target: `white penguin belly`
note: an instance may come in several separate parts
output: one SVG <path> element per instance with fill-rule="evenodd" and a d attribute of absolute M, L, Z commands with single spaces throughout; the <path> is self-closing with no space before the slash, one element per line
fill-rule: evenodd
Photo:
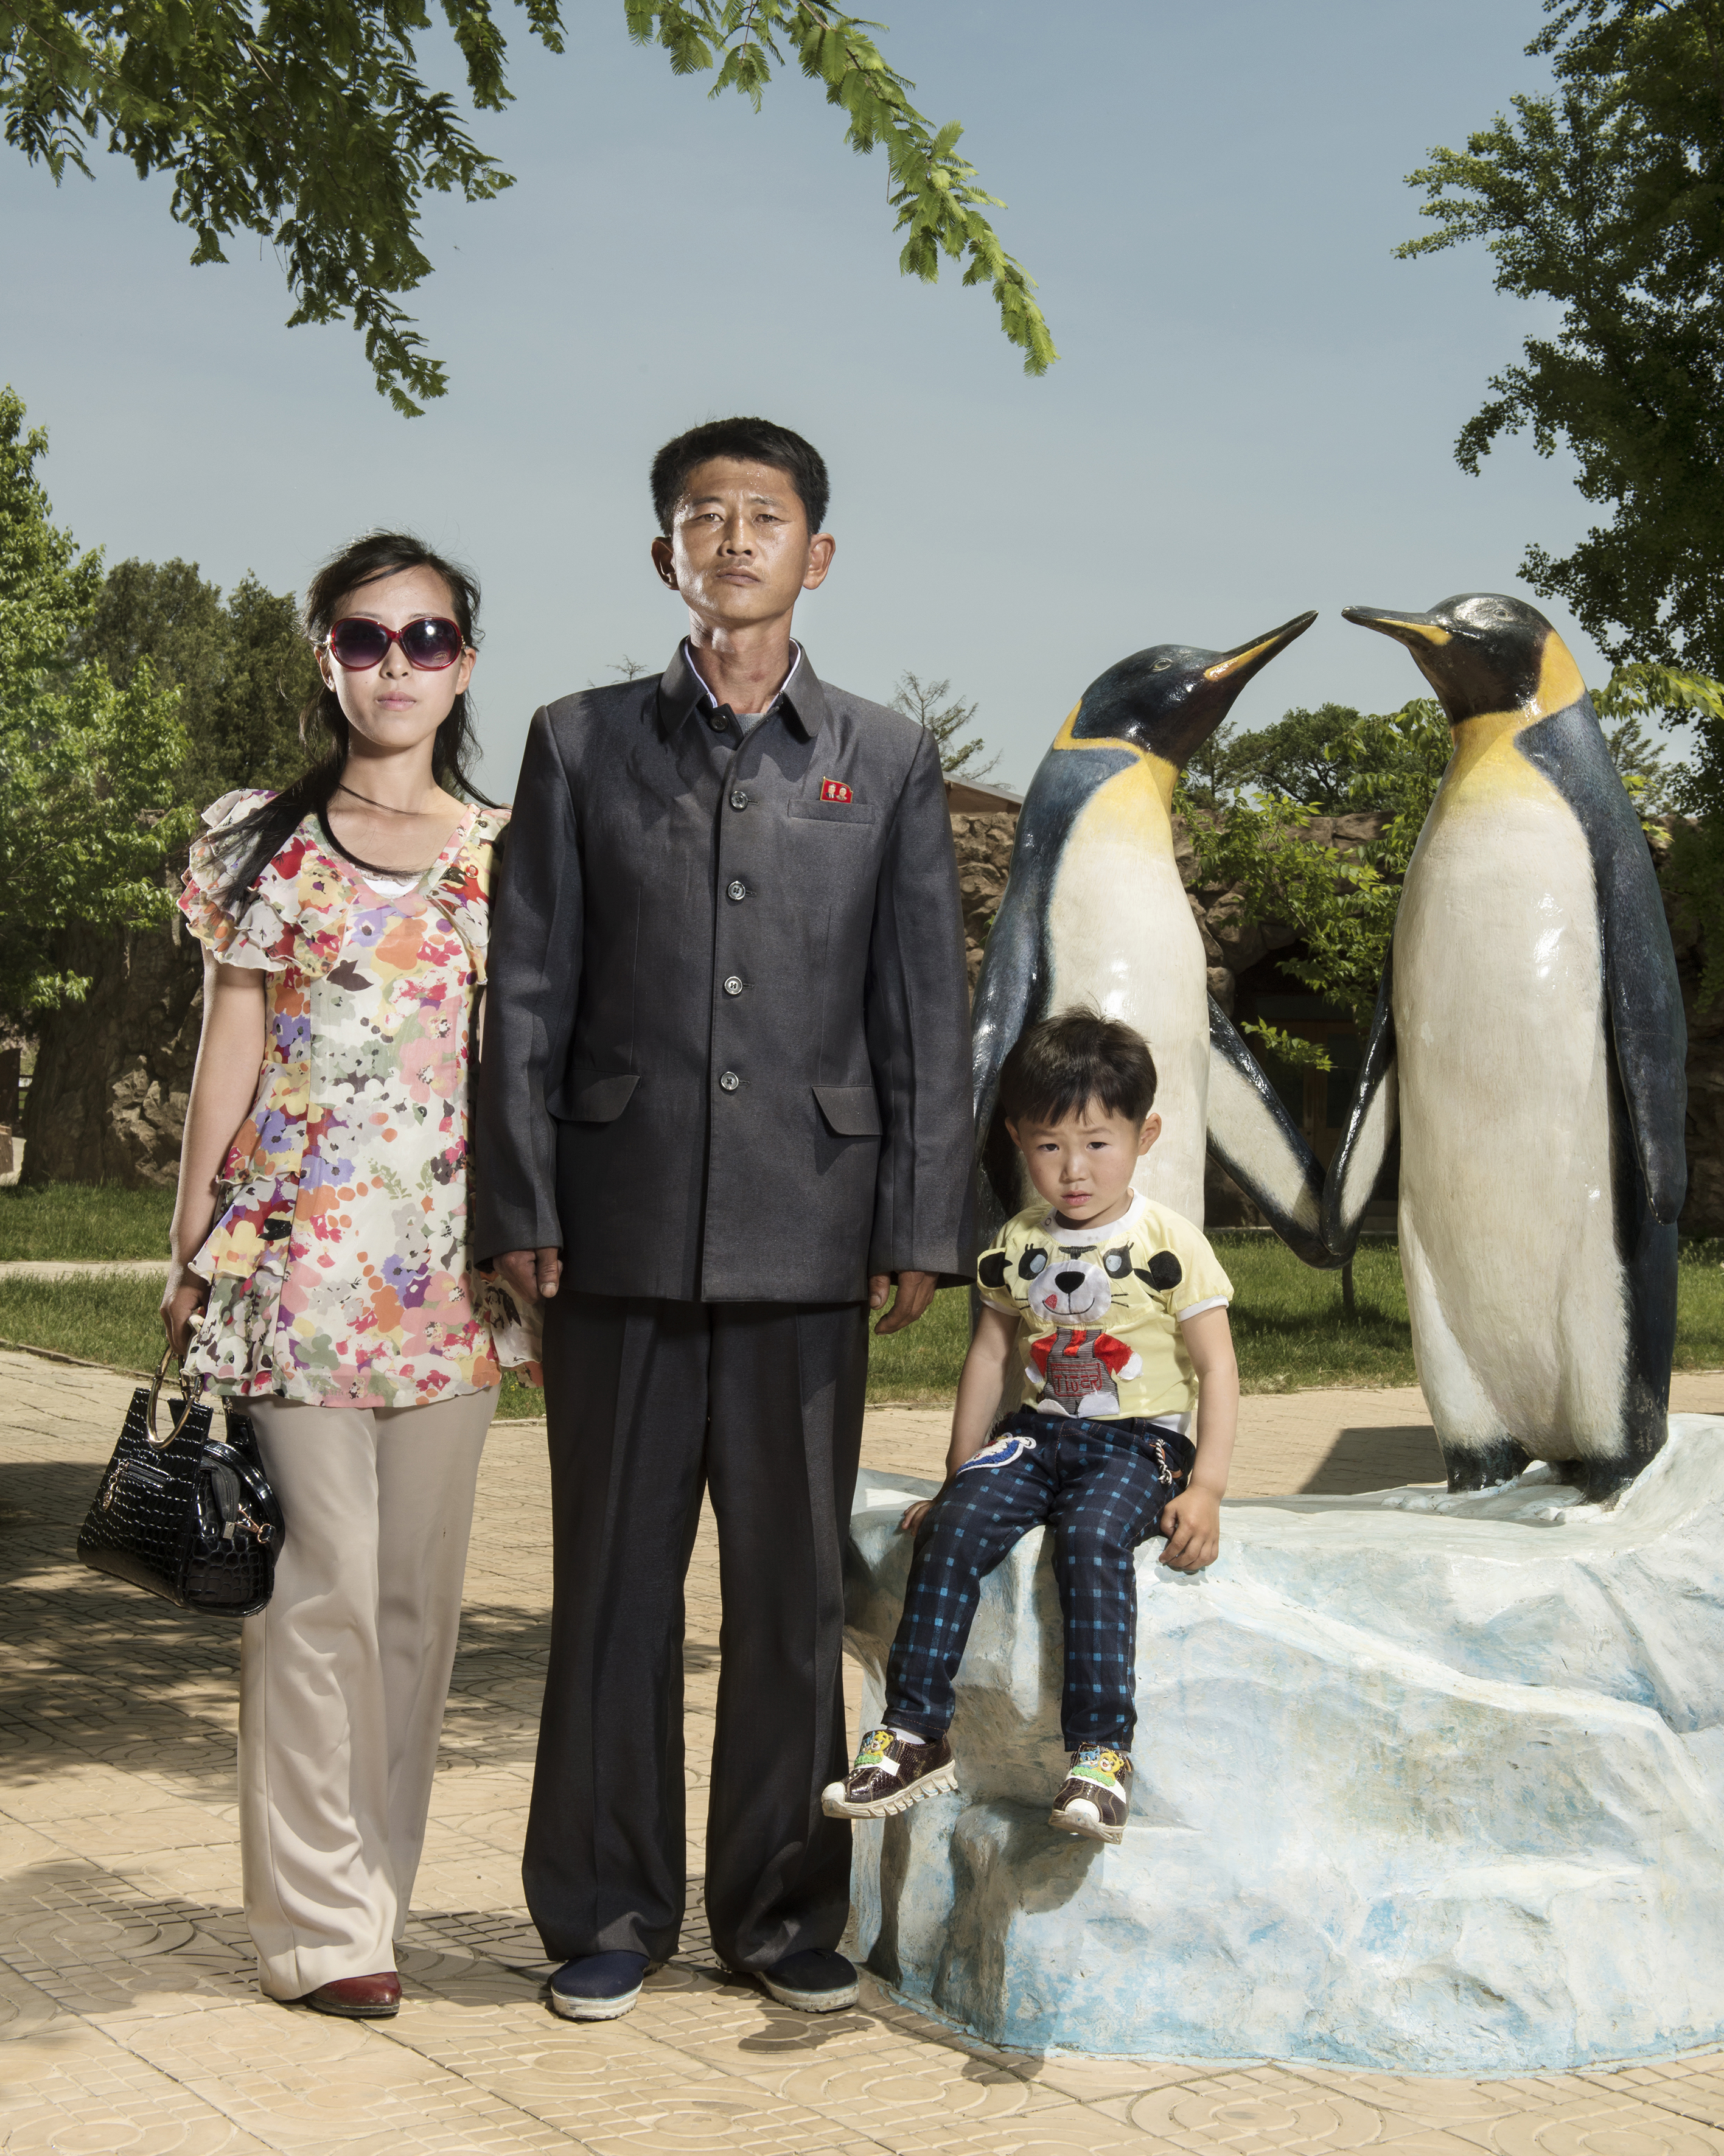
<path fill-rule="evenodd" d="M 1627 1304 L 1613 1219 L 1609 1078 L 1597 899 L 1585 838 L 1561 796 L 1516 757 L 1516 770 L 1463 788 L 1429 824 L 1410 869 L 1396 927 L 1393 989 L 1402 1137 L 1401 1244 L 1420 1381 L 1444 1442 L 1477 1447 L 1507 1434 L 1537 1456 L 1568 1458 L 1614 1446 L 1627 1350 Z"/>
<path fill-rule="evenodd" d="M 1068 838 L 1050 897 L 1047 927 L 1052 963 L 1050 1014 L 1084 1003 L 1137 1029 L 1149 1044 L 1157 1071 L 1157 1111 L 1162 1116 L 1162 1135 L 1132 1178 L 1140 1194 L 1202 1225 L 1210 1045 L 1205 960 L 1200 937 L 1172 855 L 1170 825 L 1148 773 L 1121 773 L 1096 792 Z"/>

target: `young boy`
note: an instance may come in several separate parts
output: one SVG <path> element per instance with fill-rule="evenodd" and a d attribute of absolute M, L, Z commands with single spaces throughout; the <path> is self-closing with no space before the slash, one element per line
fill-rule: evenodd
<path fill-rule="evenodd" d="M 1050 1525 L 1064 1629 L 1062 1735 L 1074 1761 L 1049 1819 L 1053 1829 L 1116 1844 L 1129 1815 L 1137 1614 L 1134 1550 L 1157 1529 L 1168 1539 L 1160 1562 L 1193 1573 L 1213 1563 L 1237 1418 L 1238 1378 L 1226 1312 L 1232 1286 L 1201 1232 L 1183 1216 L 1138 1197 L 1131 1178 L 1161 1133 L 1151 1051 L 1130 1027 L 1073 1009 L 1029 1029 L 1007 1059 L 1001 1078 L 1001 1108 L 1040 1201 L 1014 1217 L 977 1265 L 983 1309 L 961 1376 L 944 1486 L 933 1501 L 908 1508 L 900 1526 L 920 1534 L 888 1669 L 885 1724 L 865 1735 L 849 1778 L 823 1792 L 827 1813 L 853 1818 L 883 1817 L 957 1783 L 948 1736 L 957 1674 L 984 1577 L 1031 1527 Z M 1014 1355 L 1031 1389 L 1025 1404 L 989 1432 Z"/>

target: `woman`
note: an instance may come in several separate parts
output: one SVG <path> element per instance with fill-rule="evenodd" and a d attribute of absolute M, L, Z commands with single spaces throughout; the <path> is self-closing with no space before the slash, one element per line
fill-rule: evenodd
<path fill-rule="evenodd" d="M 454 1647 L 477 1467 L 505 1360 L 527 1358 L 511 1305 L 470 1276 L 466 1191 L 469 1026 L 485 973 L 488 891 L 506 811 L 473 805 L 468 706 L 479 592 L 472 579 L 408 536 L 377 533 L 350 546 L 313 580 L 304 613 L 325 685 L 315 711 L 333 742 L 327 760 L 283 793 L 233 793 L 207 811 L 179 904 L 206 948 L 204 1021 L 186 1125 L 163 1320 L 189 1379 L 244 1404 L 288 1522 L 271 1603 L 244 1625 L 239 1743 L 244 1905 L 266 1994 L 346 2016 L 387 2017 L 400 2002 L 395 1959 L 420 1854 Z"/>

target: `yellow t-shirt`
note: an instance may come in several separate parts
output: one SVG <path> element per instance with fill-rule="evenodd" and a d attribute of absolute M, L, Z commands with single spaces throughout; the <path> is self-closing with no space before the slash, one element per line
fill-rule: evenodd
<path fill-rule="evenodd" d="M 1018 1319 L 1018 1340 L 1034 1404 L 1043 1412 L 1090 1417 L 1188 1418 L 1198 1401 L 1198 1380 L 1180 1333 L 1181 1320 L 1230 1301 L 1232 1285 L 1200 1229 L 1172 1210 L 1150 1204 L 1134 1193 L 1126 1214 L 1096 1229 L 1068 1229 L 1041 1203 L 1016 1215 L 977 1262 L 977 1285 L 984 1302 Z"/>

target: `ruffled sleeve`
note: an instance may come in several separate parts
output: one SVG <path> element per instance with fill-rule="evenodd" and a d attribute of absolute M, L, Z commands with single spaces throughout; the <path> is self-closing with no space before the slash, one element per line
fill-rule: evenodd
<path fill-rule="evenodd" d="M 480 809 L 460 847 L 428 895 L 431 904 L 445 915 L 462 938 L 472 959 L 476 982 L 485 981 L 490 897 L 510 813 L 509 809 Z"/>
<path fill-rule="evenodd" d="M 224 964 L 273 973 L 292 969 L 310 977 L 327 973 L 338 960 L 352 894 L 351 887 L 303 826 L 295 831 L 246 890 L 231 893 L 221 888 L 228 865 L 213 839 L 275 797 L 266 790 L 239 790 L 224 796 L 203 813 L 207 831 L 192 842 L 179 906 L 193 934 Z"/>

